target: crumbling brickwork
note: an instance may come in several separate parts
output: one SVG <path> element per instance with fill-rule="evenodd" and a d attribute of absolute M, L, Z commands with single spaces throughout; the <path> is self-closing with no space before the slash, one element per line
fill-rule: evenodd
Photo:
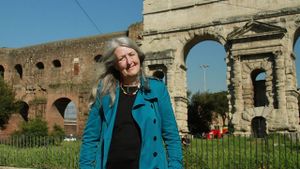
<path fill-rule="evenodd" d="M 143 22 L 135 24 L 128 28 L 128 31 L 78 39 L 61 41 L 16 49 L 0 49 L 0 73 L 8 83 L 12 85 L 17 94 L 16 98 L 21 100 L 28 106 L 28 118 L 40 116 L 47 120 L 50 128 L 56 123 L 62 126 L 64 125 L 63 113 L 66 105 L 71 101 L 75 103 L 77 109 L 76 128 L 76 135 L 80 135 L 87 117 L 90 92 L 92 86 L 96 83 L 100 67 L 97 61 L 101 56 L 104 42 L 108 39 L 117 36 L 128 36 L 136 40 L 146 54 L 144 65 L 147 75 L 154 75 L 163 79 L 169 90 L 179 128 L 182 133 L 188 133 L 187 120 L 187 105 L 186 58 L 191 48 L 198 43 L 207 40 L 213 40 L 223 45 L 226 51 L 225 62 L 227 68 L 226 73 L 230 115 L 237 134 L 252 134 L 253 120 L 262 119 L 266 121 L 266 132 L 292 132 L 299 131 L 299 110 L 297 102 L 298 95 L 296 77 L 295 55 L 293 49 L 296 40 L 300 34 L 300 5 L 298 1 L 265 1 L 229 0 L 225 2 L 217 0 L 192 0 L 178 1 L 144 0 Z M 265 73 L 265 81 L 256 81 L 255 79 L 259 73 Z M 69 126 L 68 130 L 72 131 Z"/>

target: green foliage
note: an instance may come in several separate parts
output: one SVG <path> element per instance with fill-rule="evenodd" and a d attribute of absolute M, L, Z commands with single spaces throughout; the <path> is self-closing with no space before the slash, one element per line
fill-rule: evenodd
<path fill-rule="evenodd" d="M 2 144 L 0 140 L 0 166 L 10 166 L 20 168 L 24 168 L 47 169 L 79 169 L 79 163 L 78 165 L 79 158 L 79 154 L 81 142 L 77 141 L 73 142 L 64 142 L 59 145 L 52 145 L 41 147 L 22 148 L 15 146 L 10 146 Z M 37 138 L 31 138 L 32 141 Z"/>
<path fill-rule="evenodd" d="M 13 102 L 15 102 L 15 98 L 14 100 L 15 95 L 12 89 L 4 82 L 3 78 L 0 77 L 0 128 L 5 128 L 6 123 L 7 124 L 10 117 L 12 113 L 14 113 L 17 109 L 17 105 Z"/>
<path fill-rule="evenodd" d="M 210 129 L 210 124 L 212 120 L 212 112 L 216 112 L 222 116 L 224 122 L 227 117 L 228 109 L 228 101 L 225 90 L 221 92 L 213 93 L 204 92 L 206 93 L 199 93 L 199 92 L 195 94 L 191 97 L 191 101 L 188 107 L 188 122 L 189 130 L 190 130 L 192 134 L 197 135 L 208 132 Z"/>
<path fill-rule="evenodd" d="M 33 147 L 38 146 L 36 147 L 48 145 L 52 143 L 54 141 L 49 139 L 48 138 L 48 131 L 47 122 L 41 119 L 42 118 L 37 118 L 27 122 L 23 122 L 21 126 L 21 130 L 16 132 L 13 134 L 14 142 L 15 142 L 19 143 L 17 144 L 23 147 Z M 35 138 L 34 140 L 30 139 L 34 137 Z"/>
<path fill-rule="evenodd" d="M 184 147 L 183 151 L 184 159 L 184 168 L 187 169 L 209 168 L 228 169 L 234 168 L 239 169 L 247 169 L 245 168 L 254 169 L 277 169 L 281 168 L 288 169 L 298 169 L 300 164 L 299 157 L 299 140 L 290 139 L 292 135 L 274 134 L 264 138 L 265 139 L 251 137 L 230 135 L 220 139 L 203 139 L 193 138 L 190 145 L 188 147 Z"/>
<path fill-rule="evenodd" d="M 183 155 L 183 160 L 184 168 L 187 169 L 209 169 L 207 162 L 205 162 L 205 160 L 201 158 L 199 158 L 199 154 L 194 152 L 193 153 L 193 149 L 186 148 L 185 150 L 184 148 Z"/>
<path fill-rule="evenodd" d="M 290 135 L 274 134 L 262 139 L 260 138 L 237 136 L 232 135 L 224 137 L 221 139 L 211 139 L 213 140 L 193 138 L 188 146 L 183 147 L 184 163 L 184 169 L 211 169 L 215 168 L 222 169 L 229 169 L 233 168 L 240 169 L 262 169 L 266 168 L 271 169 L 277 169 L 281 168 L 288 169 L 298 169 L 300 164 L 299 157 L 299 141 L 293 139 Z M 17 146 L 9 146 L 2 143 L 0 139 L 0 166 L 10 166 L 26 168 L 55 169 L 79 169 L 78 160 L 81 142 L 80 141 L 70 142 L 64 142 L 58 146 L 54 146 L 26 148 L 21 148 Z M 3 142 L 12 142 L 10 139 Z M 299 135 L 294 136 L 299 139 Z M 31 138 L 31 140 L 35 140 L 35 138 Z"/>
<path fill-rule="evenodd" d="M 60 126 L 56 124 L 53 126 L 53 130 L 50 135 L 52 139 L 53 138 L 54 139 L 54 143 L 55 145 L 59 145 L 63 140 L 65 135 L 64 129 Z"/>
<path fill-rule="evenodd" d="M 51 134 L 49 135 L 51 136 L 61 138 L 63 138 L 65 135 L 64 129 L 60 126 L 56 124 L 53 126 L 53 130 Z"/>
<path fill-rule="evenodd" d="M 27 122 L 23 122 L 21 128 L 21 134 L 28 136 L 46 136 L 48 135 L 48 131 L 47 122 L 40 118 L 36 118 L 36 119 L 31 120 Z"/>
<path fill-rule="evenodd" d="M 12 135 L 13 141 L 14 144 L 18 143 L 17 145 L 21 147 L 36 147 L 54 145 L 59 145 L 63 141 L 65 134 L 63 128 L 56 124 L 53 127 L 53 131 L 48 136 L 48 131 L 47 122 L 40 118 L 36 118 L 27 122 L 23 122 L 21 126 L 21 130 L 17 132 L 16 132 Z"/>

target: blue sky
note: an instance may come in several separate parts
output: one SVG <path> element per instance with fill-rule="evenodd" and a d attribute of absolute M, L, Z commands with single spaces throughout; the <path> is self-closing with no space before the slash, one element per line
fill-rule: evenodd
<path fill-rule="evenodd" d="M 1 0 L 0 11 L 0 38 L 0 47 L 19 47 L 51 41 L 88 36 L 126 30 L 129 25 L 142 20 L 142 0 L 130 0 L 131 2 L 119 0 L 77 0 L 89 15 L 101 32 L 98 31 L 89 20 L 77 4 L 75 0 Z"/>
<path fill-rule="evenodd" d="M 80 8 L 75 0 L 1 0 L 0 11 L 0 47 L 16 48 L 54 41 L 73 38 L 77 38 L 102 34 L 126 30 L 130 24 L 142 21 L 143 0 L 132 0 L 128 1 L 118 0 L 77 0 L 97 26 L 97 29 Z M 194 93 L 198 91 L 202 92 L 205 85 L 207 90 L 212 92 L 226 90 L 226 80 L 225 52 L 224 47 L 215 42 L 209 41 L 204 41 L 192 48 L 187 58 L 187 62 L 188 88 Z M 296 55 L 300 55 L 300 40 L 298 40 L 295 47 L 295 51 Z M 206 75 L 205 81 L 203 77 L 204 73 L 200 66 L 204 64 L 210 65 L 205 71 Z M 295 63 L 300 66 L 299 58 Z M 300 77 L 300 73 L 297 68 L 297 73 Z"/>

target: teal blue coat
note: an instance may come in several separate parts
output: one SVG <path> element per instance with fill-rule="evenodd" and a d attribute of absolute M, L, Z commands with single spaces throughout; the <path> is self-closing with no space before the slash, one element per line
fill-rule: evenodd
<path fill-rule="evenodd" d="M 182 169 L 182 151 L 181 142 L 174 114 L 170 100 L 169 94 L 165 85 L 162 81 L 150 78 L 148 80 L 151 91 L 146 91 L 141 88 L 137 94 L 132 110 L 132 114 L 134 119 L 140 128 L 141 134 L 141 148 L 139 164 L 139 169 Z M 119 96 L 119 88 L 117 86 L 115 104 L 110 107 L 110 99 L 109 95 L 104 96 L 101 100 L 98 96 L 91 108 L 84 132 L 82 142 L 80 154 L 80 169 L 105 169 L 113 130 Z M 103 111 L 99 110 L 102 105 Z M 143 86 L 143 81 L 141 85 Z M 153 139 L 155 137 L 158 139 Z"/>

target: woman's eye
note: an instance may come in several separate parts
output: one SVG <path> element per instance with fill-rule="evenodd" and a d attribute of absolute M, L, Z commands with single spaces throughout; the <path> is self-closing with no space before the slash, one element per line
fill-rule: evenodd
<path fill-rule="evenodd" d="M 121 62 L 125 60 L 125 57 L 121 57 L 119 60 L 119 62 Z"/>
<path fill-rule="evenodd" d="M 129 56 L 135 56 L 135 53 L 129 53 Z"/>

